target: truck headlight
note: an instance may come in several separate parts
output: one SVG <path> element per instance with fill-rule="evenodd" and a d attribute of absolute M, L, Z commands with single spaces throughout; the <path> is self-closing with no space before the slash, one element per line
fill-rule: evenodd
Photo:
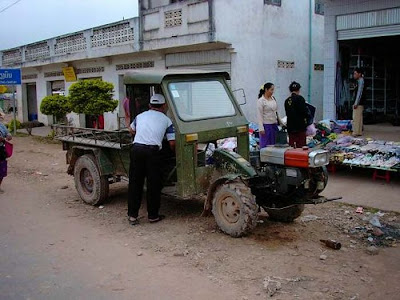
<path fill-rule="evenodd" d="M 312 167 L 319 167 L 330 164 L 329 163 L 329 155 L 327 151 L 323 150 L 316 150 L 309 153 L 309 166 Z"/>

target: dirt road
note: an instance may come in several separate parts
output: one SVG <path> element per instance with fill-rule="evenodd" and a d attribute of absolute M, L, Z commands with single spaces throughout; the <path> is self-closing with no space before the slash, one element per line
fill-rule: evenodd
<path fill-rule="evenodd" d="M 159 224 L 149 224 L 144 217 L 140 226 L 130 227 L 126 220 L 126 208 L 127 186 L 122 183 L 111 187 L 110 201 L 102 208 L 85 205 L 80 200 L 74 188 L 73 179 L 65 173 L 65 154 L 59 145 L 41 143 L 29 137 L 15 138 L 15 154 L 9 163 L 9 175 L 4 182 L 5 194 L 0 195 L 0 299 L 237 299 L 265 299 L 271 295 L 275 299 L 397 299 L 400 290 L 400 252 L 395 240 L 400 216 L 389 212 L 379 218 L 384 225 L 382 238 L 372 236 L 377 246 L 386 245 L 378 248 L 378 255 L 371 255 L 366 252 L 369 243 L 366 238 L 371 236 L 368 221 L 362 219 L 376 211 L 365 212 L 362 216 L 356 214 L 353 207 L 337 203 L 307 207 L 303 218 L 293 224 L 271 223 L 264 217 L 254 233 L 244 238 L 234 239 L 219 232 L 213 218 L 200 218 L 202 203 L 194 201 L 184 202 L 163 199 L 162 210 L 168 218 Z M 342 250 L 337 251 L 326 248 L 318 240 L 328 238 L 336 239 L 343 244 Z M 351 197 L 351 190 L 345 196 Z M 391 228 L 391 233 L 385 230 Z"/>

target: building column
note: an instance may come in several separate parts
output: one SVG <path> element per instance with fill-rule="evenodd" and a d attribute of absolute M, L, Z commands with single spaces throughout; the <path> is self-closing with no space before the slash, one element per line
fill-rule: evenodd
<path fill-rule="evenodd" d="M 323 119 L 336 119 L 335 94 L 336 70 L 336 66 L 338 59 L 338 46 L 335 17 L 334 15 L 325 15 L 325 23 L 324 60 L 324 85 L 323 108 Z"/>

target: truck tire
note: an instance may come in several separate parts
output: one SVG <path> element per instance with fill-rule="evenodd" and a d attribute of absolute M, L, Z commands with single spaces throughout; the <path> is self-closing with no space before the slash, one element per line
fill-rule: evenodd
<path fill-rule="evenodd" d="M 215 218 L 217 224 L 222 231 L 233 237 L 240 237 L 245 235 L 252 231 L 257 224 L 258 214 L 258 206 L 256 203 L 254 195 L 251 192 L 250 188 L 242 182 L 238 181 L 227 183 L 220 185 L 214 194 L 212 212 Z"/>
<path fill-rule="evenodd" d="M 288 223 L 292 222 L 301 215 L 305 208 L 304 204 L 295 204 L 288 207 L 282 209 L 278 209 L 263 207 L 266 212 L 268 213 L 269 217 L 270 220 Z"/>
<path fill-rule="evenodd" d="M 82 200 L 88 204 L 93 205 L 98 205 L 104 202 L 108 195 L 109 189 L 109 185 L 108 180 L 106 176 L 101 176 L 94 156 L 90 154 L 86 154 L 79 157 L 76 162 L 74 168 L 74 177 L 75 185 L 76 189 Z"/>

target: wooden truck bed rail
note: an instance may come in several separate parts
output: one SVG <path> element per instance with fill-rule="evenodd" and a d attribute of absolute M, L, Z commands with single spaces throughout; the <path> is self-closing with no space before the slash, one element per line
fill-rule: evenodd
<path fill-rule="evenodd" d="M 88 128 L 83 128 L 70 126 L 60 125 L 53 125 L 52 127 L 55 133 L 55 138 L 63 142 L 69 142 L 77 144 L 90 145 L 100 147 L 110 148 L 117 149 L 121 149 L 127 147 L 131 144 L 132 138 L 127 130 L 109 131 L 105 130 Z"/>

